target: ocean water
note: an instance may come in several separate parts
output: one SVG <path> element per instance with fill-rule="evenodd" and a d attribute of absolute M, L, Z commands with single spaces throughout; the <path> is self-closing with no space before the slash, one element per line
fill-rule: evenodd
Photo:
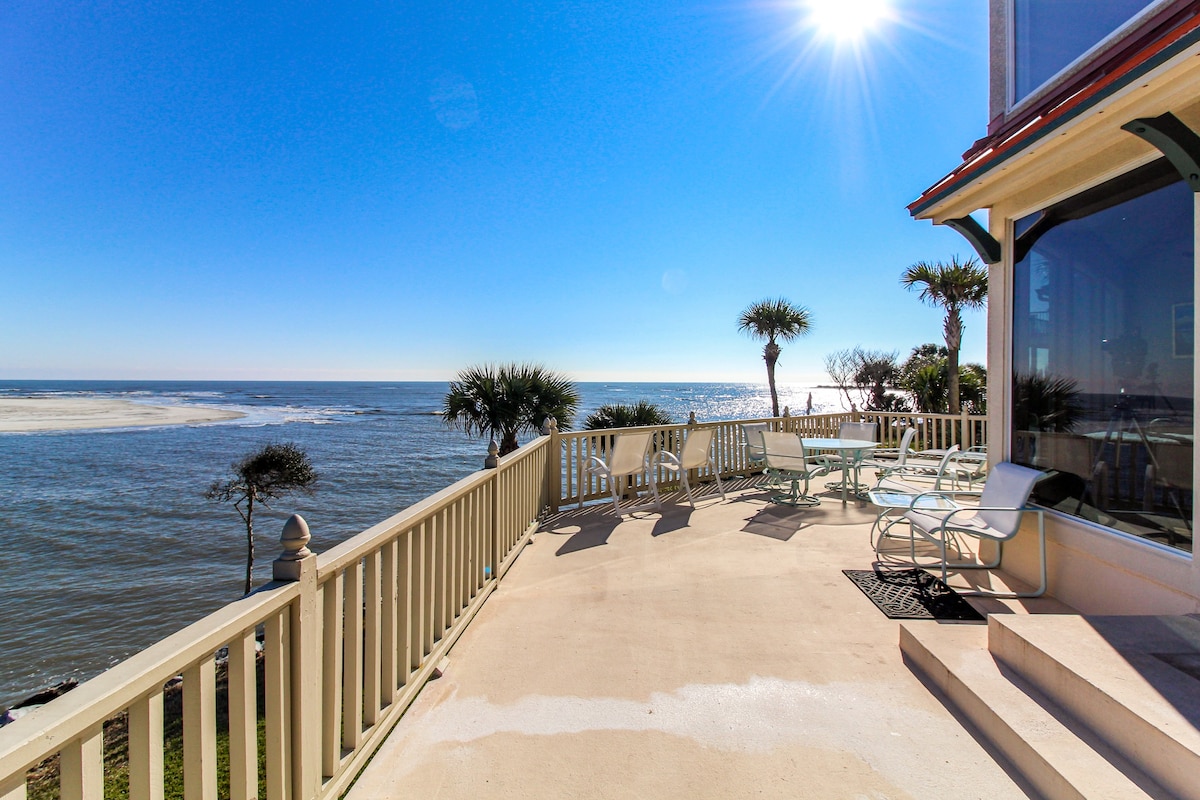
<path fill-rule="evenodd" d="M 63 678 L 86 679 L 241 595 L 246 547 L 241 519 L 230 505 L 207 501 L 202 494 L 214 480 L 227 476 L 232 462 L 268 442 L 295 442 L 307 451 L 320 476 L 314 495 L 295 494 L 256 514 L 256 586 L 268 579 L 283 520 L 298 511 L 310 525 L 314 552 L 324 550 L 480 468 L 487 444 L 444 425 L 438 415 L 446 383 L 108 382 L 0 381 L 0 397 L 81 397 L 118 398 L 158 405 L 209 405 L 245 413 L 245 418 L 208 424 L 100 430 L 0 434 L 0 528 L 3 538 L 5 574 L 0 584 L 0 709 Z M 769 396 L 763 384 L 716 384 L 582 383 L 580 425 L 588 412 L 606 403 L 656 402 L 682 423 L 693 410 L 701 421 L 769 416 Z M 781 386 L 781 403 L 802 411 L 811 391 L 815 413 L 842 410 L 834 389 Z"/>

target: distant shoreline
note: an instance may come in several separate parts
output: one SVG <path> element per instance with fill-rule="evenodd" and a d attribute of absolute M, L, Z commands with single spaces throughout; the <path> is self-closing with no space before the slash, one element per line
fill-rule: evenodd
<path fill-rule="evenodd" d="M 0 402 L 0 432 L 38 432 L 195 424 L 230 420 L 247 416 L 239 412 L 197 405 L 164 406 L 144 404 L 122 399 L 82 398 L 2 398 Z"/>

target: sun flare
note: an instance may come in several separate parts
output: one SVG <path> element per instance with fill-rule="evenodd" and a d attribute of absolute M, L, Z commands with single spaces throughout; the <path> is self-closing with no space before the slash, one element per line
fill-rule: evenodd
<path fill-rule="evenodd" d="M 808 17 L 808 22 L 822 37 L 839 42 L 857 42 L 891 17 L 891 0 L 805 0 L 804 4 Z"/>

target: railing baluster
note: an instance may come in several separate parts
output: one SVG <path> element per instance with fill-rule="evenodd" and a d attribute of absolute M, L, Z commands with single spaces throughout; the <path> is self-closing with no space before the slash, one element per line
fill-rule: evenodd
<path fill-rule="evenodd" d="M 128 749 L 129 757 L 129 800 L 162 800 L 164 795 L 163 780 L 163 695 L 161 691 L 157 691 L 138 700 L 130 706 L 128 713 L 129 737 Z M 232 794 L 230 800 L 245 800 Z"/>
<path fill-rule="evenodd" d="M 446 515 L 444 510 L 434 516 L 431 521 L 433 525 L 433 535 L 431 555 L 431 565 L 432 586 L 431 597 L 432 607 L 430 652 L 433 644 L 440 640 L 445 629 L 446 555 Z"/>
<path fill-rule="evenodd" d="M 397 541 L 393 539 L 385 543 L 381 549 L 382 567 L 381 583 L 382 595 L 382 617 L 381 621 L 382 635 L 380 646 L 382 662 L 382 692 L 381 701 L 384 706 L 389 706 L 396 701 L 398 684 L 397 667 L 398 586 L 397 569 Z"/>
<path fill-rule="evenodd" d="M 435 561 L 436 517 L 427 521 L 423 527 L 422 565 L 421 567 L 423 584 L 422 591 L 421 646 L 418 658 L 423 662 L 426 655 L 432 652 L 435 639 L 434 628 L 437 584 L 436 579 Z"/>
<path fill-rule="evenodd" d="M 412 645 L 412 609 L 415 605 L 412 569 L 412 555 L 413 529 L 408 529 L 401 534 L 396 543 L 397 550 L 397 682 L 399 686 L 407 685 L 412 669 L 411 649 Z"/>
<path fill-rule="evenodd" d="M 249 800 L 258 796 L 258 767 L 256 677 L 257 666 L 255 632 L 251 629 L 229 643 L 229 656 L 227 665 L 230 765 L 230 800 Z M 161 721 L 156 728 L 161 731 Z"/>
<path fill-rule="evenodd" d="M 322 774 L 327 777 L 334 776 L 341 761 L 343 640 L 344 573 L 338 572 L 322 584 L 323 623 L 322 635 Z"/>
<path fill-rule="evenodd" d="M 215 661 L 210 655 L 183 672 L 183 721 L 184 795 L 187 800 L 215 800 L 217 795 L 216 776 L 216 720 L 215 697 Z M 87 794 L 89 798 L 100 795 Z"/>
<path fill-rule="evenodd" d="M 357 749 L 362 742 L 363 720 L 363 648 L 364 644 L 363 627 L 363 587 L 361 563 L 355 562 L 347 566 L 345 571 L 344 602 L 343 612 L 345 616 L 343 640 L 343 713 L 342 746 L 347 749 Z"/>
<path fill-rule="evenodd" d="M 82 733 L 79 738 L 72 741 L 60 752 L 60 791 L 62 800 L 92 800 L 103 796 L 103 724 L 97 724 Z"/>
<path fill-rule="evenodd" d="M 266 788 L 268 800 L 276 800 L 287 797 L 289 768 L 287 758 L 287 745 L 288 729 L 285 717 L 286 697 L 286 661 L 284 642 L 284 616 L 276 613 L 266 620 L 264 626 L 264 673 L 265 707 L 264 713 L 265 737 L 265 768 Z"/>
<path fill-rule="evenodd" d="M 364 623 L 365 627 L 364 656 L 364 724 L 371 727 L 378 721 L 382 691 L 380 685 L 382 669 L 381 662 L 381 608 L 379 551 L 365 556 L 365 606 Z"/>

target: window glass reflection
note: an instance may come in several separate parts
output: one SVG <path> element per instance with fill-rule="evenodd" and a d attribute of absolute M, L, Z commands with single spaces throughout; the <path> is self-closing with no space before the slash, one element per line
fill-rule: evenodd
<path fill-rule="evenodd" d="M 1014 359 L 1012 460 L 1051 472 L 1036 490 L 1035 502 L 1117 529 L 1190 551 L 1192 547 L 1193 353 L 1193 195 L 1166 161 L 1161 160 L 1019 221 L 1016 226 L 1014 285 Z"/>
<path fill-rule="evenodd" d="M 1014 0 L 1013 13 L 1014 49 L 1014 103 L 1024 98 L 1154 2 L 1154 0 Z"/>

